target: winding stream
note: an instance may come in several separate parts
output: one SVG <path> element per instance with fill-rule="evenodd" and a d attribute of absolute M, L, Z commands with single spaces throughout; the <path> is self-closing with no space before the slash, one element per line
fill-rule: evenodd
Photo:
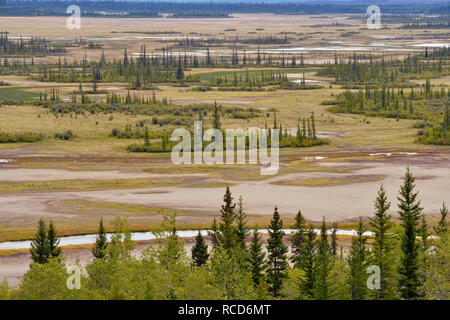
<path fill-rule="evenodd" d="M 60 246 L 78 245 L 91 244 L 95 243 L 96 234 L 92 234 L 88 235 L 70 236 L 60 238 Z M 20 241 L 0 242 L 0 250 L 5 250 L 28 249 L 31 247 L 31 240 L 24 241 Z M 152 232 L 132 232 L 132 241 L 140 241 L 153 240 L 159 237 Z M 181 238 L 187 238 L 194 237 L 198 234 L 198 230 L 178 230 L 177 235 Z M 357 234 L 356 230 L 347 230 L 337 229 L 336 234 L 341 235 L 355 236 Z M 283 229 L 286 234 L 290 234 L 294 232 L 294 229 Z M 259 229 L 260 233 L 268 234 L 268 229 Z M 201 230 L 201 234 L 205 237 L 208 233 L 208 230 Z M 366 231 L 365 236 L 373 236 L 372 232 Z M 316 234 L 320 234 L 320 229 L 315 229 Z M 107 234 L 108 240 L 110 240 L 112 234 Z"/>

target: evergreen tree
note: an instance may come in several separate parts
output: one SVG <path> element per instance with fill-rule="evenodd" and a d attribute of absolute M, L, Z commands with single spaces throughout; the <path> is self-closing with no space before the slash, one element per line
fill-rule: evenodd
<path fill-rule="evenodd" d="M 331 252 L 333 256 L 336 256 L 337 252 L 337 237 L 336 233 L 338 228 L 338 226 L 336 222 L 334 222 L 332 226 L 331 239 Z"/>
<path fill-rule="evenodd" d="M 419 252 L 419 279 L 421 286 L 424 284 L 427 279 L 426 269 L 429 262 L 429 252 L 431 245 L 429 239 L 430 234 L 428 230 L 428 225 L 425 218 L 425 214 L 422 214 L 421 219 L 420 225 L 418 229 L 418 236 L 420 237 Z M 421 287 L 419 295 L 424 297 L 425 293 L 422 287 Z"/>
<path fill-rule="evenodd" d="M 440 210 L 440 214 L 441 216 L 439 221 L 435 227 L 434 228 L 435 233 L 439 236 L 440 235 L 446 232 L 447 232 L 448 227 L 447 224 L 447 220 L 448 210 L 446 207 L 445 202 L 444 204 L 443 202 L 442 207 Z"/>
<path fill-rule="evenodd" d="M 196 240 L 195 244 L 192 249 L 192 259 L 194 264 L 199 267 L 205 264 L 207 261 L 209 257 L 208 251 L 208 247 L 204 240 L 203 236 L 202 236 L 200 230 L 197 235 L 195 240 Z"/>
<path fill-rule="evenodd" d="M 249 231 L 246 225 L 247 223 L 247 215 L 244 211 L 243 206 L 243 202 L 242 197 L 240 197 L 238 203 L 238 207 L 236 216 L 237 226 L 236 231 L 237 239 L 242 248 L 246 248 L 246 239 L 249 234 Z"/>
<path fill-rule="evenodd" d="M 219 130 L 221 129 L 220 116 L 220 108 L 215 100 L 214 104 L 213 115 L 213 129 L 217 129 Z"/>
<path fill-rule="evenodd" d="M 290 238 L 292 250 L 292 255 L 291 260 L 295 267 L 300 267 L 300 263 L 302 259 L 302 248 L 305 241 L 306 226 L 304 217 L 303 216 L 301 210 L 299 210 L 295 218 L 295 222 L 294 229 L 296 230 Z"/>
<path fill-rule="evenodd" d="M 367 261 L 367 251 L 366 247 L 367 237 L 364 236 L 365 229 L 361 218 L 360 218 L 357 232 L 357 236 L 353 238 L 351 246 L 347 260 L 349 267 L 349 282 L 351 291 L 351 295 L 353 300 L 361 300 L 365 299 L 367 292 L 367 275 L 366 271 Z"/>
<path fill-rule="evenodd" d="M 182 65 L 181 60 L 181 56 L 179 56 L 178 63 L 177 71 L 177 75 L 176 76 L 177 80 L 181 80 L 180 81 L 184 79 L 184 74 Z"/>
<path fill-rule="evenodd" d="M 328 276 L 330 269 L 330 262 L 331 252 L 330 247 L 328 243 L 327 236 L 327 230 L 324 217 L 322 222 L 321 229 L 321 233 L 320 238 L 317 245 L 317 253 L 316 270 L 314 290 L 314 295 L 315 299 L 322 300 L 326 300 L 328 297 Z"/>
<path fill-rule="evenodd" d="M 420 284 L 418 271 L 419 267 L 418 256 L 418 246 L 416 242 L 418 223 L 423 209 L 420 205 L 420 201 L 416 200 L 418 193 L 414 192 L 415 185 L 414 183 L 415 179 L 408 166 L 405 176 L 403 184 L 400 191 L 400 196 L 397 198 L 399 202 L 398 206 L 401 223 L 403 230 L 401 242 L 401 249 L 402 253 L 400 266 L 398 271 L 400 276 L 399 281 L 399 288 L 403 299 L 412 299 L 417 298 Z"/>
<path fill-rule="evenodd" d="M 150 145 L 150 137 L 148 128 L 146 125 L 144 135 L 144 145 L 145 147 L 149 147 Z"/>
<path fill-rule="evenodd" d="M 212 226 L 211 227 L 211 231 L 208 231 L 208 233 L 211 238 L 212 245 L 214 249 L 216 249 L 220 247 L 220 245 L 219 232 L 216 218 L 214 217 Z"/>
<path fill-rule="evenodd" d="M 389 262 L 390 255 L 393 247 L 390 245 L 389 232 L 392 224 L 390 220 L 392 215 L 387 214 L 391 204 L 387 199 L 386 192 L 383 186 L 381 186 L 374 204 L 375 208 L 375 216 L 371 218 L 369 223 L 372 228 L 375 235 L 374 237 L 372 254 L 373 258 L 373 263 L 380 268 L 380 289 L 374 292 L 375 297 L 379 299 L 385 299 L 390 297 L 388 293 L 390 288 L 392 287 L 392 282 L 389 277 L 392 273 L 392 266 Z"/>
<path fill-rule="evenodd" d="M 30 251 L 32 259 L 34 263 L 43 264 L 48 262 L 49 256 L 48 246 L 47 233 L 47 228 L 44 220 L 41 218 L 38 223 L 38 228 L 35 237 L 31 242 L 31 247 Z"/>
<path fill-rule="evenodd" d="M 103 218 L 101 218 L 99 225 L 98 232 L 95 243 L 94 247 L 92 248 L 92 252 L 95 258 L 100 259 L 104 258 L 106 255 L 106 251 L 108 243 L 107 242 L 107 238 L 105 229 L 103 223 Z"/>
<path fill-rule="evenodd" d="M 252 275 L 252 279 L 255 287 L 261 284 L 264 277 L 264 272 L 266 268 L 265 258 L 265 254 L 262 249 L 261 236 L 255 227 L 253 234 L 251 242 L 249 247 L 249 251 L 250 267 Z"/>
<path fill-rule="evenodd" d="M 273 297 L 278 297 L 284 280 L 287 276 L 287 270 L 288 266 L 286 254 L 288 250 L 283 241 L 284 231 L 281 229 L 284 227 L 276 206 L 275 208 L 273 217 L 269 226 L 269 236 L 267 249 L 268 253 L 268 279 L 269 289 Z"/>
<path fill-rule="evenodd" d="M 59 245 L 60 240 L 57 236 L 57 232 L 54 226 L 53 221 L 50 221 L 50 222 L 47 233 L 47 238 L 48 254 L 49 258 L 56 258 L 60 256 L 62 251 Z"/>
<path fill-rule="evenodd" d="M 236 219 L 235 204 L 233 204 L 233 200 L 232 195 L 228 186 L 227 185 L 226 190 L 224 197 L 224 203 L 221 209 L 221 221 L 219 225 L 219 230 L 218 237 L 221 244 L 225 249 L 230 249 L 235 247 L 237 238 L 236 232 L 236 228 L 234 224 Z"/>
<path fill-rule="evenodd" d="M 303 272 L 304 276 L 300 279 L 300 283 L 299 285 L 303 296 L 311 300 L 314 296 L 315 271 L 316 249 L 316 244 L 315 240 L 316 236 L 313 225 L 309 225 L 306 231 L 305 236 L 305 242 L 301 249 L 301 253 L 300 268 Z"/>

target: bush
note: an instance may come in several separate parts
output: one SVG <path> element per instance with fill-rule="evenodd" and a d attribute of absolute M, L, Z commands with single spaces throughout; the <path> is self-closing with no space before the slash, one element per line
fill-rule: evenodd
<path fill-rule="evenodd" d="M 75 136 L 71 130 L 68 130 L 62 133 L 55 133 L 54 136 L 55 139 L 66 140 L 70 140 L 75 137 Z"/>
<path fill-rule="evenodd" d="M 23 142 L 30 143 L 42 140 L 44 137 L 43 133 L 38 134 L 29 132 L 27 133 L 14 134 L 10 133 L 0 132 L 0 143 L 18 143 Z"/>

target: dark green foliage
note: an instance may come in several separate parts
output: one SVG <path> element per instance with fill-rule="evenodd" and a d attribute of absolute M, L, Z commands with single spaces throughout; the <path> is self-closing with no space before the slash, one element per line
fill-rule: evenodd
<path fill-rule="evenodd" d="M 387 199 L 386 192 L 383 186 L 381 186 L 374 204 L 375 208 L 375 213 L 374 217 L 370 218 L 370 225 L 372 228 L 375 235 L 372 252 L 374 264 L 380 268 L 380 289 L 373 293 L 377 299 L 384 299 L 389 298 L 388 288 L 393 285 L 389 281 L 389 277 L 392 272 L 392 267 L 389 260 L 389 256 L 391 255 L 392 247 L 389 237 L 390 237 L 389 233 L 391 226 L 392 228 L 391 216 L 388 212 L 391 204 Z"/>
<path fill-rule="evenodd" d="M 67 130 L 67 131 L 60 133 L 55 133 L 54 136 L 55 139 L 64 140 L 70 140 L 74 138 L 75 136 L 75 135 L 71 130 Z"/>
<path fill-rule="evenodd" d="M 92 252 L 95 258 L 100 259 L 104 258 L 106 255 L 108 243 L 105 229 L 103 223 L 103 218 L 101 218 L 99 225 L 98 232 L 96 238 L 95 244 L 92 249 Z"/>
<path fill-rule="evenodd" d="M 48 253 L 47 228 L 44 219 L 41 218 L 38 223 L 38 229 L 36 233 L 35 239 L 33 239 L 31 243 L 31 247 L 30 251 L 32 259 L 35 263 L 42 264 L 47 263 L 49 258 Z"/>
<path fill-rule="evenodd" d="M 249 231 L 246 225 L 247 225 L 247 215 L 244 211 L 243 206 L 243 202 L 242 197 L 239 197 L 238 206 L 236 214 L 236 219 L 237 225 L 236 230 L 237 240 L 239 244 L 242 248 L 246 248 L 246 239 L 249 234 Z"/>
<path fill-rule="evenodd" d="M 420 285 L 418 270 L 419 269 L 418 254 L 418 246 L 416 238 L 418 229 L 418 225 L 423 209 L 420 205 L 420 201 L 417 198 L 418 192 L 414 192 L 415 185 L 414 183 L 415 179 L 408 166 L 405 176 L 403 184 L 400 191 L 400 196 L 397 198 L 399 202 L 398 207 L 399 208 L 398 212 L 400 216 L 403 232 L 401 242 L 401 249 L 402 253 L 400 266 L 398 271 L 400 276 L 399 283 L 399 288 L 403 299 L 412 299 L 417 298 L 419 294 L 418 290 Z"/>
<path fill-rule="evenodd" d="M 197 237 L 196 235 L 195 241 L 196 241 L 192 249 L 192 258 L 194 265 L 198 266 L 199 267 L 205 264 L 207 261 L 209 257 L 208 251 L 208 247 L 204 240 L 204 239 L 200 231 L 199 231 Z"/>
<path fill-rule="evenodd" d="M 221 128 L 220 116 L 221 114 L 221 106 L 218 105 L 216 101 L 214 103 L 213 113 L 213 117 L 212 122 L 213 129 L 217 129 L 220 130 Z"/>
<path fill-rule="evenodd" d="M 337 252 L 337 237 L 336 233 L 338 226 L 338 225 L 335 221 L 332 226 L 331 239 L 331 252 L 333 256 L 336 256 Z"/>
<path fill-rule="evenodd" d="M 252 239 L 250 244 L 249 249 L 250 269 L 252 273 L 252 279 L 255 287 L 262 283 L 264 276 L 264 272 L 266 269 L 265 254 L 262 249 L 261 239 L 261 235 L 258 233 L 257 229 L 254 229 Z"/>
<path fill-rule="evenodd" d="M 57 236 L 57 232 L 54 226 L 53 221 L 51 221 L 48 228 L 47 236 L 48 254 L 49 258 L 55 258 L 59 257 L 61 253 L 61 249 L 59 246 L 59 239 Z"/>
<path fill-rule="evenodd" d="M 214 216 L 213 223 L 211 229 L 212 230 L 207 233 L 210 235 L 212 244 L 214 249 L 216 249 L 220 247 L 220 243 L 218 226 L 216 218 Z"/>
<path fill-rule="evenodd" d="M 267 279 L 269 286 L 269 290 L 273 297 L 278 297 L 284 280 L 287 278 L 287 271 L 288 265 L 286 256 L 288 249 L 283 242 L 284 231 L 282 230 L 283 226 L 283 223 L 278 212 L 277 206 L 275 208 L 273 217 L 269 226 L 269 236 L 267 248 L 268 254 L 268 266 Z"/>
<path fill-rule="evenodd" d="M 220 211 L 221 213 L 221 220 L 219 224 L 219 228 L 218 237 L 221 245 L 226 249 L 230 249 L 235 247 L 237 243 L 237 238 L 236 227 L 234 224 L 236 219 L 235 204 L 233 204 L 233 200 L 231 192 L 229 187 L 226 187 L 226 191 L 223 199 L 224 203 Z"/>
<path fill-rule="evenodd" d="M 380 58 L 371 55 L 367 57 L 370 62 L 360 61 L 360 57 L 355 54 L 353 56 L 338 61 L 334 64 L 328 64 L 324 69 L 319 72 L 319 75 L 335 77 L 335 82 L 345 84 L 351 83 L 362 84 L 374 84 L 391 83 L 395 81 L 401 83 L 416 76 L 425 77 L 433 75 L 436 76 L 448 74 L 449 70 L 449 65 L 442 65 L 442 61 L 428 61 L 419 55 L 409 56 L 405 59 L 398 59 L 387 61 L 385 56 Z M 441 51 L 447 58 L 450 52 L 447 48 L 435 48 L 436 55 Z"/>
<path fill-rule="evenodd" d="M 313 299 L 314 295 L 315 272 L 316 262 L 316 250 L 317 248 L 315 240 L 316 236 L 313 225 L 309 225 L 306 231 L 305 236 L 305 242 L 302 247 L 301 254 L 302 258 L 300 261 L 300 269 L 303 271 L 304 275 L 301 279 L 299 284 L 301 291 L 305 297 L 309 299 Z"/>
<path fill-rule="evenodd" d="M 305 242 L 306 227 L 305 220 L 302 214 L 301 210 L 299 210 L 295 218 L 295 223 L 294 227 L 295 231 L 290 239 L 291 244 L 292 252 L 291 260 L 295 267 L 300 267 L 301 262 L 302 258 L 302 254 L 303 246 Z"/>
<path fill-rule="evenodd" d="M 17 134 L 1 132 L 0 130 L 0 143 L 18 143 L 22 142 L 29 143 L 36 142 L 41 140 L 45 138 L 43 134 L 29 133 L 25 133 Z"/>
<path fill-rule="evenodd" d="M 327 236 L 327 230 L 324 217 L 322 222 L 321 229 L 321 234 L 317 244 L 317 252 L 315 268 L 314 298 L 320 300 L 326 300 L 328 297 L 328 277 L 330 269 L 331 257 L 331 252 L 330 247 L 328 243 Z"/>
<path fill-rule="evenodd" d="M 347 258 L 347 261 L 349 265 L 349 281 L 351 293 L 352 300 L 362 300 L 366 298 L 367 292 L 367 275 L 366 271 L 367 263 L 367 258 L 368 252 L 366 246 L 367 241 L 367 237 L 363 235 L 365 231 L 365 228 L 362 222 L 361 217 L 358 225 L 357 236 L 353 238 L 349 254 Z"/>
<path fill-rule="evenodd" d="M 442 207 L 440 210 L 440 219 L 436 226 L 434 228 L 434 232 L 438 235 L 443 234 L 447 232 L 448 228 L 447 220 L 448 210 L 444 202 L 442 205 Z"/>
<path fill-rule="evenodd" d="M 61 248 L 57 245 L 59 245 L 59 239 L 57 236 L 57 232 L 51 220 L 48 229 L 44 220 L 41 218 L 38 223 L 38 229 L 34 238 L 31 243 L 31 247 L 30 251 L 32 259 L 34 263 L 43 264 L 48 262 L 52 258 L 58 258 L 61 254 Z"/>

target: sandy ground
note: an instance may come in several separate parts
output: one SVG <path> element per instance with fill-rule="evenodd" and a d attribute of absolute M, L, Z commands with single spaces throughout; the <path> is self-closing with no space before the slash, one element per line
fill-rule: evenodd
<path fill-rule="evenodd" d="M 146 173 L 139 170 L 129 171 L 128 172 L 115 170 L 107 171 L 74 171 L 59 169 L 36 169 L 14 168 L 4 168 L 0 167 L 0 181 L 9 181 L 13 182 L 24 181 L 43 181 L 66 180 L 82 180 L 86 179 L 93 180 L 122 179 L 149 178 L 164 178 L 186 176 L 204 176 L 204 174 L 162 174 Z"/>
<path fill-rule="evenodd" d="M 350 163 L 326 163 L 326 165 L 354 166 L 356 170 L 352 173 L 315 172 L 307 173 L 293 173 L 286 175 L 278 175 L 263 181 L 247 181 L 239 182 L 233 181 L 236 185 L 231 188 L 235 199 L 242 195 L 248 214 L 272 215 L 275 204 L 279 207 L 280 213 L 286 216 L 294 216 L 300 208 L 307 219 L 320 221 L 324 215 L 328 221 L 352 220 L 360 216 L 370 216 L 373 211 L 373 201 L 381 184 L 385 185 L 389 199 L 393 202 L 392 213 L 396 210 L 396 198 L 407 165 L 409 165 L 417 179 L 416 184 L 426 213 L 437 213 L 443 201 L 450 203 L 450 164 L 449 157 L 437 156 L 411 156 L 407 157 L 394 157 L 388 162 L 373 161 Z M 50 210 L 48 203 L 57 200 L 77 199 L 102 202 L 115 202 L 147 206 L 153 208 L 194 211 L 217 212 L 223 197 L 224 188 L 198 188 L 165 187 L 161 188 L 151 188 L 152 193 L 147 193 L 145 188 L 94 191 L 29 193 L 0 195 L 0 221 L 6 222 L 18 219 L 28 220 L 33 217 L 55 217 L 60 214 Z M 385 176 L 384 181 L 358 183 L 329 187 L 282 186 L 271 184 L 271 182 L 300 179 L 323 178 L 345 178 L 352 176 L 357 182 L 358 176 L 381 176 Z M 64 178 L 71 174 L 82 175 L 86 173 L 47 169 L 47 176 Z M 30 174 L 35 169 L 14 169 L 23 174 L 23 170 L 31 170 L 29 177 L 40 178 L 44 172 L 38 168 L 36 175 Z M 129 173 L 122 173 L 107 171 L 105 175 L 117 175 L 124 177 Z M 100 178 L 103 172 L 89 173 L 92 178 Z M 17 179 L 26 178 L 20 175 Z M 133 177 L 137 174 L 131 173 Z"/>

